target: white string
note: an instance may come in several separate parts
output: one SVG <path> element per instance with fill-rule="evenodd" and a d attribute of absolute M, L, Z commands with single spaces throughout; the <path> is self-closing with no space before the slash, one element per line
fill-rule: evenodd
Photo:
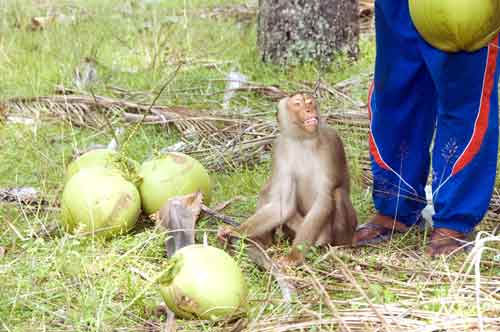
<path fill-rule="evenodd" d="M 495 48 L 500 49 L 500 46 L 498 45 L 496 45 L 492 43 L 493 44 L 488 45 Z"/>

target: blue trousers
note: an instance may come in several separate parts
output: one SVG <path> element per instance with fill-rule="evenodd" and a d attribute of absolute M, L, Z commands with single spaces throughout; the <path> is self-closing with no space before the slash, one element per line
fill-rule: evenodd
<path fill-rule="evenodd" d="M 408 1 L 394 0 L 376 0 L 375 5 L 376 54 L 374 79 L 369 96 L 370 137 L 369 142 L 373 178 L 373 198 L 375 207 L 379 213 L 392 217 L 409 226 L 417 223 L 426 204 L 424 189 L 431 170 L 434 212 L 433 227 L 443 227 L 465 233 L 472 231 L 480 222 L 486 213 L 492 196 L 496 174 L 498 143 L 498 82 L 500 65 L 498 36 L 486 47 L 475 52 L 446 53 L 432 47 L 417 33 L 409 14 Z"/>

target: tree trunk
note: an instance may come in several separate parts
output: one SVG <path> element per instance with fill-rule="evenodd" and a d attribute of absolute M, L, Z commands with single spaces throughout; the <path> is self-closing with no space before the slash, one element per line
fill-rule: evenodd
<path fill-rule="evenodd" d="M 278 64 L 285 64 L 301 62 L 318 61 L 323 64 L 329 64 L 336 54 L 340 53 L 347 54 L 352 57 L 357 58 L 359 51 L 358 47 L 359 33 L 359 9 L 358 0 L 259 0 L 259 8 L 257 42 L 263 61 Z"/>

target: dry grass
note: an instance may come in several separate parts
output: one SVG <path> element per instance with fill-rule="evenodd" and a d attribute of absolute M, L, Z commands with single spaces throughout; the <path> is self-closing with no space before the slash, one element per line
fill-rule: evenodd
<path fill-rule="evenodd" d="M 221 212 L 240 222 L 254 210 L 256 194 L 269 172 L 269 147 L 277 132 L 274 114 L 277 98 L 296 90 L 314 91 L 330 124 L 337 128 L 345 140 L 353 175 L 355 206 L 362 220 L 372 212 L 367 144 L 368 125 L 365 100 L 373 62 L 373 43 L 371 32 L 372 1 L 361 1 L 366 33 L 362 43 L 363 57 L 354 63 L 341 59 L 326 73 L 319 73 L 313 65 L 282 69 L 256 62 L 253 34 L 248 34 L 255 21 L 255 1 L 171 1 L 161 7 L 134 7 L 135 1 L 80 4 L 77 12 L 84 11 L 87 22 L 53 31 L 20 31 L 9 18 L 16 17 L 17 22 L 29 22 L 29 12 L 37 15 L 67 7 L 67 2 L 40 1 L 0 7 L 1 27 L 11 33 L 10 37 L 0 36 L 0 76 L 8 78 L 14 87 L 0 82 L 2 101 L 0 188 L 34 186 L 45 202 L 29 206 L 12 198 L 12 192 L 0 191 L 10 202 L 0 203 L 3 226 L 0 232 L 0 330 L 10 331 L 173 331 L 155 310 L 162 300 L 154 288 L 148 289 L 148 276 L 156 276 L 165 262 L 162 237 L 147 222 L 132 234 L 103 243 L 45 231 L 58 220 L 58 203 L 64 170 L 74 151 L 95 144 L 107 144 L 122 127 L 122 135 L 116 137 L 123 153 L 139 161 L 166 150 L 179 150 L 195 156 L 210 169 L 216 183 L 213 206 L 237 197 Z M 251 309 L 247 318 L 234 322 L 176 321 L 175 331 L 408 331 L 412 332 L 465 331 L 500 331 L 500 239 L 497 232 L 500 215 L 500 194 L 496 192 L 486 221 L 482 223 L 471 253 L 431 260 L 423 254 L 427 233 L 412 232 L 382 245 L 356 249 L 342 248 L 316 248 L 308 257 L 306 266 L 287 272 L 287 280 L 298 291 L 292 301 L 284 301 L 278 284 L 270 274 L 258 270 L 244 253 L 236 257 L 249 281 Z M 66 33 L 83 45 L 99 48 L 97 69 L 103 79 L 89 90 L 73 87 L 73 66 L 89 53 L 61 38 Z M 206 233 L 211 244 L 218 245 L 214 235 L 220 222 L 205 214 L 197 227 L 198 242 Z M 289 248 L 283 241 L 268 253 L 277 256 Z M 245 73 L 248 78 L 239 83 L 231 79 L 231 72 Z M 109 19 L 118 27 L 110 34 Z M 168 22 L 159 22 L 160 10 Z M 206 40 L 217 41 L 207 46 Z"/>

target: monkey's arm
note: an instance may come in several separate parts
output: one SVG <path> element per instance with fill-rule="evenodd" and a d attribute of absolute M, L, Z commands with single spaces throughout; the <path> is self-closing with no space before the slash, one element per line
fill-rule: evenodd
<path fill-rule="evenodd" d="M 269 193 L 270 197 L 269 201 L 262 206 L 245 222 L 236 230 L 246 233 L 250 238 L 260 237 L 273 230 L 279 226 L 284 224 L 291 217 L 296 213 L 296 191 L 295 184 L 291 177 L 282 177 L 280 182 L 271 188 Z"/>
<path fill-rule="evenodd" d="M 278 202 L 272 201 L 271 202 L 263 206 L 244 223 L 240 226 L 237 230 L 246 234 L 251 238 L 254 238 L 262 236 L 283 224 L 295 213 L 295 208 L 288 203 L 283 205 Z"/>
<path fill-rule="evenodd" d="M 306 215 L 302 224 L 297 231 L 293 244 L 292 249 L 287 260 L 289 264 L 294 265 L 301 263 L 304 259 L 304 256 L 310 246 L 314 245 L 319 237 L 330 217 L 334 213 L 335 207 L 332 203 L 332 198 L 327 189 L 325 188 L 320 192 L 311 209 Z"/>

